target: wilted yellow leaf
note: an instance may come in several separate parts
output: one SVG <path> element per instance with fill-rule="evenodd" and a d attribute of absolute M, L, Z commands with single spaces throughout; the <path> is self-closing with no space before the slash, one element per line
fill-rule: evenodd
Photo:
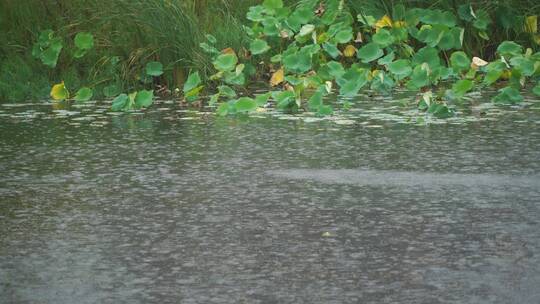
<path fill-rule="evenodd" d="M 222 54 L 231 54 L 236 56 L 236 52 L 233 50 L 235 49 L 233 49 L 229 47 L 230 48 L 226 48 L 221 51 Z"/>
<path fill-rule="evenodd" d="M 353 45 L 347 45 L 343 53 L 345 57 L 349 57 L 349 58 L 354 56 L 355 55 L 357 50 L 356 49 Z"/>
<path fill-rule="evenodd" d="M 57 84 L 53 86 L 51 90 L 50 95 L 54 100 L 64 100 L 69 98 L 69 93 L 67 89 L 65 87 L 64 82 L 59 83 L 61 84 Z"/>
<path fill-rule="evenodd" d="M 355 40 L 356 43 L 362 43 L 363 41 L 362 33 L 360 32 L 358 32 Z"/>
<path fill-rule="evenodd" d="M 391 18 L 387 15 L 386 15 L 376 22 L 374 26 L 376 30 L 377 31 L 382 28 L 387 27 L 392 27 L 393 24 Z"/>
<path fill-rule="evenodd" d="M 270 82 L 271 86 L 276 86 L 283 82 L 284 80 L 284 69 L 282 68 L 281 67 L 278 71 L 274 72 L 271 78 Z"/>
<path fill-rule="evenodd" d="M 525 27 L 524 25 L 525 32 L 535 34 L 538 32 L 538 27 L 537 16 L 535 15 L 533 16 L 529 16 L 525 18 Z"/>
<path fill-rule="evenodd" d="M 534 38 L 533 37 L 535 43 L 539 45 L 540 45 L 540 35 L 535 35 Z"/>
<path fill-rule="evenodd" d="M 487 66 L 488 62 L 478 57 L 473 57 L 471 65 L 471 68 L 476 69 L 479 67 Z"/>

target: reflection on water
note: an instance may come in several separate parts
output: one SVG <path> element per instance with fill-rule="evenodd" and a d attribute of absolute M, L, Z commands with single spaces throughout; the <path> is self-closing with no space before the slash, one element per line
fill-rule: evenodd
<path fill-rule="evenodd" d="M 53 110 L 50 105 L 0 106 L 0 303 L 540 303 L 540 266 L 540 112 L 534 102 L 520 110 L 495 108 L 473 119 L 425 125 L 405 124 L 391 114 L 394 104 L 386 103 L 387 112 L 376 102 L 369 111 L 356 109 L 335 118 L 323 120 L 312 117 L 293 118 L 264 112 L 250 119 L 217 118 L 210 114 L 190 112 L 165 102 L 147 112 L 117 115 L 106 112 L 107 105 L 82 105 Z"/>

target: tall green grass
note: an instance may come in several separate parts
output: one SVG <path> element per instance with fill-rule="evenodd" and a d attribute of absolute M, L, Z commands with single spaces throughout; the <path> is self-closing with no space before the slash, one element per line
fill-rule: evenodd
<path fill-rule="evenodd" d="M 29 98 L 44 98 L 45 89 L 38 90 L 28 85 L 36 80 L 36 76 L 50 80 L 46 83 L 40 79 L 35 85 L 49 87 L 52 83 L 65 80 L 68 85 L 78 83 L 99 87 L 112 83 L 121 84 L 124 90 L 138 84 L 143 66 L 148 61 L 157 60 L 165 64 L 166 72 L 162 80 L 171 88 L 180 86 L 189 70 L 194 68 L 204 71 L 209 71 L 209 58 L 200 52 L 198 45 L 204 38 L 204 33 L 211 33 L 219 39 L 221 48 L 232 47 L 238 49 L 246 44 L 246 37 L 242 29 L 245 14 L 250 6 L 259 2 L 255 0 L 74 0 L 65 1 L 45 0 L 5 0 L 0 2 L 0 51 L 0 98 L 11 101 Z M 67 47 L 63 50 L 56 69 L 51 69 L 42 65 L 29 55 L 32 46 L 41 31 L 47 29 L 53 29 L 58 37 L 62 37 L 66 46 L 70 44 L 77 33 L 83 31 L 92 33 L 96 39 L 96 49 L 81 60 L 72 60 Z M 120 59 L 116 67 L 111 65 L 115 57 Z"/>

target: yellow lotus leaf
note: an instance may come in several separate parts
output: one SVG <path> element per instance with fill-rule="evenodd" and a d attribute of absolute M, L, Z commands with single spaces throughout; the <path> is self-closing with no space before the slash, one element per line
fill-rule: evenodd
<path fill-rule="evenodd" d="M 282 68 L 281 67 L 278 71 L 274 72 L 271 78 L 270 82 L 271 86 L 276 86 L 280 84 L 284 81 L 284 69 Z"/>
<path fill-rule="evenodd" d="M 510 70 L 505 70 L 501 76 L 502 79 L 506 80 L 510 79 L 510 78 L 512 74 Z"/>
<path fill-rule="evenodd" d="M 344 56 L 349 58 L 353 57 L 356 53 L 357 50 L 356 49 L 353 45 L 347 45 L 344 51 L 343 52 Z"/>
<path fill-rule="evenodd" d="M 395 28 L 399 28 L 406 27 L 407 25 L 405 21 L 396 21 L 393 23 L 393 27 Z"/>
<path fill-rule="evenodd" d="M 387 27 L 392 27 L 393 25 L 393 23 L 391 19 L 388 15 L 386 15 L 376 22 L 374 26 L 376 30 L 377 31 L 382 28 Z"/>
<path fill-rule="evenodd" d="M 54 100 L 64 100 L 69 98 L 69 93 L 64 84 L 64 82 L 61 82 L 61 83 L 54 85 L 51 90 L 50 95 Z"/>
<path fill-rule="evenodd" d="M 533 38 L 534 42 L 539 45 L 540 45 L 540 35 L 535 35 Z"/>
<path fill-rule="evenodd" d="M 526 17 L 525 21 L 525 25 L 524 28 L 525 32 L 535 34 L 538 32 L 538 26 L 537 17 L 535 14 L 534 16 L 530 16 Z"/>

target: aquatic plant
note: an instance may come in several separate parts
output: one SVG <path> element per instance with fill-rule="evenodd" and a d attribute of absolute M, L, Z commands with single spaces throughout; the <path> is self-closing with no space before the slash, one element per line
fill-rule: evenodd
<path fill-rule="evenodd" d="M 366 88 L 384 94 L 397 87 L 425 92 L 419 102 L 419 109 L 439 118 L 450 118 L 455 112 L 452 108 L 453 102 L 459 101 L 476 87 L 492 85 L 500 79 L 507 79 L 507 84 L 492 101 L 498 103 L 514 103 L 522 100 L 519 90 L 524 87 L 530 77 L 538 77 L 540 70 L 540 54 L 513 41 L 503 41 L 496 50 L 497 59 L 488 62 L 478 57 L 471 58 L 463 49 L 465 30 L 462 23 L 486 32 L 491 21 L 484 10 L 475 11 L 471 5 L 461 5 L 457 17 L 453 12 L 434 9 L 394 7 L 394 14 L 377 18 L 361 10 L 354 16 L 342 0 L 304 0 L 293 8 L 285 6 L 281 0 L 264 0 L 262 4 L 250 7 L 246 17 L 252 24 L 244 29 L 250 38 L 249 52 L 227 48 L 220 51 L 214 46 L 217 42 L 211 35 L 199 46 L 212 57 L 216 73 L 208 79 L 219 84 L 241 87 L 254 74 L 251 62 L 258 62 L 257 68 L 270 72 L 269 85 L 275 89 L 270 95 L 277 108 L 287 111 L 309 110 L 321 115 L 332 114 L 332 107 L 323 102 L 325 96 L 333 92 L 334 84 L 342 97 L 353 97 Z M 256 111 L 259 106 L 265 104 L 256 102 L 258 96 L 237 98 L 237 94 L 223 94 L 219 92 L 211 97 L 211 105 L 224 99 L 217 112 L 222 115 Z M 441 97 L 432 93 L 432 89 L 447 82 L 452 84 Z"/>

